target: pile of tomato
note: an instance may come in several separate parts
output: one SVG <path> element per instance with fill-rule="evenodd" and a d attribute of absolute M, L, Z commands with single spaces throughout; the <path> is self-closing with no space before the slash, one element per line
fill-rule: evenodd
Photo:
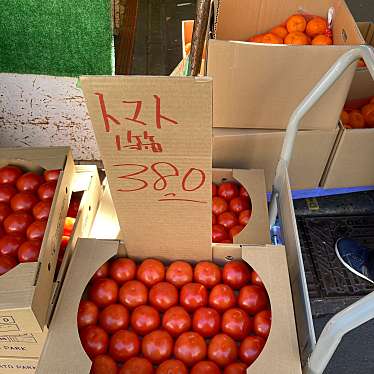
<path fill-rule="evenodd" d="M 218 185 L 212 183 L 212 243 L 233 243 L 233 237 L 242 231 L 247 224 L 251 216 L 252 207 L 249 195 L 245 188 L 239 184 L 232 182 L 224 182 Z"/>
<path fill-rule="evenodd" d="M 223 269 L 212 262 L 202 261 L 193 266 L 184 261 L 176 261 L 167 266 L 155 259 L 147 259 L 138 264 L 128 258 L 118 258 L 101 266 L 94 275 L 87 289 L 87 298 L 81 301 L 78 309 L 77 322 L 82 346 L 92 361 L 91 374 L 201 374 L 236 374 L 245 373 L 247 368 L 258 358 L 265 344 L 271 328 L 271 313 L 268 295 L 260 277 L 243 261 L 232 261 L 225 264 Z"/>
<path fill-rule="evenodd" d="M 13 268 L 19 263 L 38 261 L 39 254 L 47 223 L 60 171 L 61 170 L 48 170 L 42 175 L 32 172 L 25 172 L 16 166 L 8 165 L 0 168 L 0 276 Z"/>

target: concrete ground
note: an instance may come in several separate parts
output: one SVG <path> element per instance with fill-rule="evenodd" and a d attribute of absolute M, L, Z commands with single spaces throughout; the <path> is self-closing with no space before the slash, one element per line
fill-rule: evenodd
<path fill-rule="evenodd" d="M 180 42 L 181 38 L 181 21 L 187 19 L 193 19 L 195 10 L 195 0 L 140 0 L 140 5 L 136 39 L 134 62 L 132 74 L 167 75 L 172 71 L 182 58 L 182 54 Z M 374 374 L 374 321 L 370 321 L 345 336 L 325 372 L 327 374 Z M 374 0 L 346 0 L 353 15 L 357 21 L 374 21 Z M 315 329 L 318 336 L 331 316 L 314 319 Z"/>

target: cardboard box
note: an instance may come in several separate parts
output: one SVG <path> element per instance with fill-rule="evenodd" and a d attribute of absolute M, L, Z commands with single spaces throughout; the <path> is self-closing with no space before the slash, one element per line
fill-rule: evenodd
<path fill-rule="evenodd" d="M 272 310 L 272 328 L 266 345 L 262 353 L 251 367 L 250 372 L 255 374 L 260 373 L 276 372 L 278 374 L 301 374 L 300 361 L 296 333 L 285 250 L 284 246 L 243 246 L 218 244 L 213 246 L 209 253 L 205 253 L 207 259 L 211 259 L 220 264 L 224 264 L 228 259 L 237 258 L 242 258 L 254 268 L 259 273 L 265 284 L 270 297 Z M 92 275 L 101 264 L 114 256 L 126 256 L 126 249 L 116 240 L 107 240 L 80 239 L 75 250 L 51 325 L 50 330 L 37 370 L 37 374 L 62 373 L 66 374 L 89 373 L 91 363 L 81 345 L 76 324 L 76 315 L 79 302 L 86 286 Z M 143 258 L 144 254 L 139 250 L 138 257 Z M 74 365 L 70 364 L 74 359 Z"/>
<path fill-rule="evenodd" d="M 1 165 L 13 164 L 21 166 L 26 169 L 42 173 L 43 169 L 62 169 L 58 182 L 41 248 L 38 262 L 20 264 L 0 277 L 0 333 L 21 332 L 41 333 L 46 322 L 49 302 L 52 292 L 53 278 L 65 218 L 70 198 L 72 185 L 72 179 L 74 171 L 74 164 L 69 147 L 64 147 L 54 148 L 0 148 L 0 155 Z"/>
<path fill-rule="evenodd" d="M 46 324 L 42 333 L 27 331 L 16 331 L 0 332 L 0 359 L 5 357 L 28 358 L 39 358 L 48 333 L 48 327 L 63 283 L 64 277 L 78 238 L 88 236 L 92 226 L 95 217 L 102 192 L 99 176 L 96 166 L 86 165 L 77 165 L 74 175 L 71 188 L 72 192 L 84 191 L 77 216 L 69 242 L 66 248 L 62 264 L 53 285 L 52 297 L 50 298 Z M 10 317 L 4 317 L 3 321 L 11 323 Z"/>
<path fill-rule="evenodd" d="M 256 245 L 271 244 L 269 228 L 269 223 L 266 194 L 265 179 L 263 170 L 258 170 L 254 169 L 250 170 L 238 169 L 213 169 L 212 176 L 213 183 L 219 184 L 225 181 L 235 181 L 240 183 L 247 191 L 251 199 L 252 211 L 250 219 L 248 223 L 242 231 L 238 235 L 234 236 L 233 240 L 235 244 L 249 244 Z"/>
<path fill-rule="evenodd" d="M 0 372 L 3 374 L 34 374 L 36 370 L 38 361 L 37 359 L 27 358 L 0 358 Z"/>
<path fill-rule="evenodd" d="M 271 191 L 276 168 L 280 155 L 285 133 L 284 131 L 268 130 L 234 129 L 213 129 L 213 167 L 226 167 L 263 169 L 265 174 L 266 186 L 267 191 Z M 302 189 L 318 187 L 330 155 L 335 143 L 339 131 L 337 127 L 336 129 L 323 131 L 319 130 L 298 132 L 292 157 L 289 169 L 292 189 Z"/>
<path fill-rule="evenodd" d="M 322 184 L 324 188 L 347 187 L 374 185 L 373 161 L 374 157 L 374 128 L 356 129 L 347 129 L 340 125 L 340 132 L 323 177 Z M 367 98 L 374 95 L 374 82 L 368 70 L 364 68 L 357 70 L 348 96 L 348 101 Z"/>
<path fill-rule="evenodd" d="M 292 113 L 303 99 L 338 58 L 354 45 L 363 44 L 364 40 L 344 0 L 221 0 L 218 10 L 214 41 L 209 39 L 208 52 L 208 76 L 213 77 L 213 91 L 214 127 L 278 129 L 285 129 Z M 283 22 L 291 15 L 301 10 L 311 14 L 327 17 L 327 11 L 332 5 L 335 10 L 333 33 L 335 46 L 293 46 L 260 44 L 244 42 L 250 37 L 258 33 L 262 33 Z M 301 123 L 301 129 L 335 129 L 353 77 L 355 68 L 353 64 L 327 92 L 304 118 Z"/>

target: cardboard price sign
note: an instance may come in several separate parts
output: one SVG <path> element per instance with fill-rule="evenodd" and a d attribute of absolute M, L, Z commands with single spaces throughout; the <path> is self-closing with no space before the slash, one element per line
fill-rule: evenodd
<path fill-rule="evenodd" d="M 114 77 L 82 77 L 81 82 L 114 202 L 129 255 L 139 257 L 187 258 L 206 259 L 211 257 L 211 182 L 212 148 L 212 81 L 208 78 L 189 78 L 118 76 Z"/>

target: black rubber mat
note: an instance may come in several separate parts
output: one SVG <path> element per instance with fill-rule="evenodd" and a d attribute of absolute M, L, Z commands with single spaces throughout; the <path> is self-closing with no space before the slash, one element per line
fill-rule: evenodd
<path fill-rule="evenodd" d="M 297 221 L 311 303 L 313 316 L 317 317 L 328 314 L 334 314 L 374 290 L 374 287 L 370 283 L 355 275 L 342 265 L 335 253 L 335 241 L 341 237 L 347 237 L 358 240 L 362 244 L 374 251 L 374 215 L 368 216 L 343 216 L 313 217 L 297 217 Z"/>

